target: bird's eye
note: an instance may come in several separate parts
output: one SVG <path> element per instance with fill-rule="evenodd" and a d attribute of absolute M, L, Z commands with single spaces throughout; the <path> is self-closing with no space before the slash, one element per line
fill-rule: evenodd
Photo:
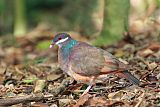
<path fill-rule="evenodd" d="M 63 38 L 59 37 L 58 40 L 61 40 Z"/>

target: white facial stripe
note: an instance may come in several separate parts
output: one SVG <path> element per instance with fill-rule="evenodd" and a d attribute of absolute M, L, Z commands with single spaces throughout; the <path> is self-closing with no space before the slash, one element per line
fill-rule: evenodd
<path fill-rule="evenodd" d="M 57 45 L 64 42 L 70 38 L 67 37 L 65 38 L 60 40 L 55 43 Z"/>

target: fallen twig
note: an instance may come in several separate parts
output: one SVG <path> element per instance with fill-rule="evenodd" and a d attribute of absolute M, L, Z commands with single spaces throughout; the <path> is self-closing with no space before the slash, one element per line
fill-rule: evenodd
<path fill-rule="evenodd" d="M 56 96 L 65 90 L 66 86 L 67 88 L 70 82 L 71 78 L 69 77 L 70 78 L 66 78 L 65 81 L 64 79 L 60 85 L 52 89 L 51 92 L 53 95 L 54 96 Z"/>
<path fill-rule="evenodd" d="M 39 101 L 45 98 L 44 97 L 42 94 L 30 94 L 32 95 L 21 96 L 20 98 L 20 96 L 12 98 L 10 98 L 0 99 L 0 106 L 9 106 L 21 103 L 23 103 L 35 101 Z"/>
<path fill-rule="evenodd" d="M 64 91 L 67 86 L 69 85 L 70 81 L 70 79 L 66 79 L 64 80 L 63 80 L 60 86 L 55 88 L 55 89 L 52 90 L 52 96 L 46 96 L 41 93 L 34 94 L 23 96 L 19 97 L 21 96 L 10 98 L 8 98 L 0 99 L 0 106 L 9 106 L 21 103 L 27 103 L 35 101 L 35 102 L 38 101 L 45 99 L 52 98 L 54 98 L 55 97 L 63 91 Z"/>
<path fill-rule="evenodd" d="M 34 92 L 35 93 L 44 91 L 43 90 L 43 89 L 45 86 L 46 81 L 44 80 L 37 80 L 35 85 Z"/>
<path fill-rule="evenodd" d="M 139 96 L 138 100 L 139 99 L 138 103 L 134 106 L 136 107 L 139 107 L 141 103 L 142 103 L 144 99 L 145 93 L 144 92 Z"/>
<path fill-rule="evenodd" d="M 146 77 L 154 72 L 158 67 L 157 65 L 154 69 L 153 67 L 153 71 L 152 69 L 151 71 L 146 73 L 140 77 L 140 80 L 142 80 Z"/>

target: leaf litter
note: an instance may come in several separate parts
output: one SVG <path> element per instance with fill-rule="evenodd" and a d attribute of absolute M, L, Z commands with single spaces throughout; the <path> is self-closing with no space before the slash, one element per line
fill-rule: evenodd
<path fill-rule="evenodd" d="M 136 107 L 153 106 L 160 106 L 160 45 L 159 36 L 138 36 L 129 38 L 130 43 L 125 39 L 114 45 L 102 47 L 109 51 L 116 56 L 123 62 L 130 65 L 130 72 L 140 79 L 142 83 L 139 87 L 131 85 L 124 78 L 112 77 L 104 83 L 99 83 L 91 89 L 89 93 L 82 97 L 80 97 L 86 87 L 86 85 L 78 83 L 61 71 L 58 66 L 57 61 L 57 48 L 47 49 L 42 49 L 40 43 L 45 44 L 45 48 L 48 44 L 49 46 L 48 42 L 42 42 L 51 40 L 50 33 L 38 34 L 34 33 L 30 33 L 37 36 L 27 36 L 20 38 L 16 38 L 17 44 L 3 44 L 8 39 L 1 38 L 0 49 L 0 106 L 10 106 L 15 105 L 21 107 L 26 105 L 30 105 L 32 107 L 63 107 L 96 106 L 109 106 L 107 107 L 116 106 L 121 106 L 128 107 L 132 106 Z M 76 33 L 72 32 L 73 37 L 78 39 L 81 37 Z M 86 41 L 88 39 L 83 39 Z"/>

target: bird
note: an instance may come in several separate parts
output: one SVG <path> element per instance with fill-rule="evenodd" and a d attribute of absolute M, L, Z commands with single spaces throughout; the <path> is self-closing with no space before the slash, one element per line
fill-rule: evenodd
<path fill-rule="evenodd" d="M 54 45 L 58 45 L 58 62 L 61 69 L 66 73 L 77 81 L 88 85 L 88 86 L 82 95 L 84 95 L 89 92 L 89 91 L 96 82 L 97 84 L 97 81 L 103 81 L 109 74 L 113 75 L 126 78 L 127 79 L 133 84 L 135 85 L 139 85 L 140 83 L 139 79 L 138 79 L 134 76 L 128 71 L 129 66 L 125 64 L 117 59 L 117 58 L 107 51 L 100 48 L 96 47 L 84 42 L 78 41 L 74 39 L 67 33 L 60 33 L 56 34 L 50 46 L 51 49 Z"/>

